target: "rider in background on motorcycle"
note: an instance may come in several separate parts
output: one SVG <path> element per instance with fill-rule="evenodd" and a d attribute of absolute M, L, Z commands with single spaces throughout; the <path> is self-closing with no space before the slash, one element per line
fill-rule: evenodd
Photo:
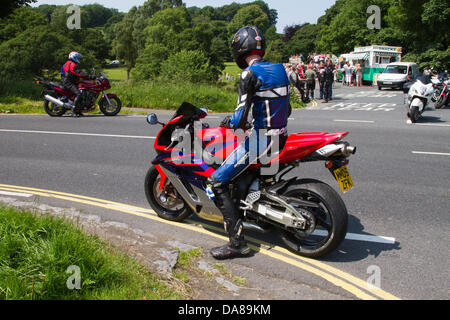
<path fill-rule="evenodd" d="M 81 93 L 78 87 L 78 83 L 80 78 L 93 80 L 96 76 L 90 76 L 79 69 L 78 65 L 82 56 L 79 52 L 70 52 L 68 59 L 61 69 L 62 85 L 69 91 L 75 94 L 74 103 L 72 107 L 72 115 L 77 116 L 82 116 L 79 105 L 80 103 Z"/>
<path fill-rule="evenodd" d="M 224 119 L 220 126 L 236 130 L 247 128 L 247 119 L 251 109 L 253 114 L 253 129 L 250 134 L 208 179 L 208 187 L 213 190 L 215 203 L 223 215 L 224 219 L 224 227 L 229 237 L 229 243 L 211 250 L 212 256 L 217 259 L 233 258 L 250 254 L 250 250 L 242 234 L 243 226 L 240 212 L 231 199 L 229 188 L 229 183 L 246 169 L 261 155 L 268 153 L 275 139 L 279 138 L 279 149 L 283 147 L 287 137 L 287 126 L 288 118 L 291 112 L 290 97 L 290 83 L 285 70 L 282 64 L 273 64 L 262 59 L 265 53 L 266 43 L 263 33 L 258 28 L 246 26 L 237 31 L 232 41 L 232 48 L 235 62 L 243 71 L 240 78 L 238 105 L 233 115 Z M 264 135 L 258 131 L 265 131 Z"/>

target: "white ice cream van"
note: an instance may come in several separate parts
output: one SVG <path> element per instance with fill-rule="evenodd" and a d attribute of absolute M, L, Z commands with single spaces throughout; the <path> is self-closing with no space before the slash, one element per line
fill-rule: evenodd
<path fill-rule="evenodd" d="M 377 78 L 377 86 L 380 91 L 383 87 L 396 88 L 402 89 L 404 84 L 408 81 L 419 75 L 419 68 L 416 63 L 406 62 L 396 62 L 392 63 L 389 63 L 383 71 Z"/>

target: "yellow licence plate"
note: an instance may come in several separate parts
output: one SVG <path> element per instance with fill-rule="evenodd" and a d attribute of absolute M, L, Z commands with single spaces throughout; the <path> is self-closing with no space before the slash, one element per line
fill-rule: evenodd
<path fill-rule="evenodd" d="M 334 170 L 334 174 L 342 192 L 346 192 L 347 191 L 354 186 L 350 175 L 348 170 L 346 166 L 344 166 Z"/>

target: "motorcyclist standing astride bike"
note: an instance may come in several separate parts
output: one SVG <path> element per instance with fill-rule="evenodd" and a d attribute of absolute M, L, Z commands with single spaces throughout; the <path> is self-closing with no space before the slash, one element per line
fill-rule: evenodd
<path fill-rule="evenodd" d="M 232 45 L 234 60 L 243 71 L 240 78 L 238 105 L 233 115 L 224 119 L 221 126 L 236 130 L 246 128 L 248 115 L 251 108 L 253 116 L 253 131 L 208 179 L 209 187 L 213 190 L 215 204 L 220 210 L 224 218 L 224 227 L 229 237 L 229 243 L 211 250 L 212 256 L 217 259 L 223 259 L 249 255 L 250 251 L 242 234 L 243 226 L 240 212 L 231 199 L 228 183 L 249 167 L 251 163 L 270 150 L 274 141 L 279 138 L 279 148 L 283 147 L 287 137 L 287 122 L 291 111 L 290 100 L 290 91 L 289 80 L 282 64 L 273 64 L 262 59 L 265 53 L 266 45 L 264 35 L 258 28 L 246 26 L 240 29 L 233 38 Z"/>
<path fill-rule="evenodd" d="M 72 107 L 72 116 L 81 116 L 80 103 L 81 93 L 78 87 L 78 83 L 80 78 L 93 80 L 96 76 L 90 76 L 79 69 L 78 65 L 82 56 L 79 52 L 71 52 L 69 55 L 68 60 L 62 67 L 61 69 L 62 85 L 68 90 L 75 94 L 74 103 Z"/>

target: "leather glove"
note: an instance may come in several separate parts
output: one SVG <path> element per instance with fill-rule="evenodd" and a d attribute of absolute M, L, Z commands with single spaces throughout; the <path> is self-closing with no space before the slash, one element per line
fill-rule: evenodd
<path fill-rule="evenodd" d="M 231 116 L 226 116 L 222 121 L 220 124 L 220 127 L 228 128 L 228 129 L 230 128 Z"/>

